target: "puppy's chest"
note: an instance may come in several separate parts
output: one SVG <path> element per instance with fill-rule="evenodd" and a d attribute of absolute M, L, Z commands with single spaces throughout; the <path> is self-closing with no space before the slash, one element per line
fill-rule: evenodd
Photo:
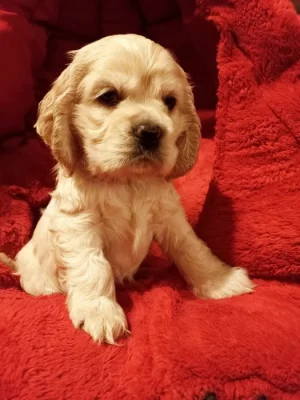
<path fill-rule="evenodd" d="M 113 269 L 115 277 L 120 280 L 127 278 L 131 278 L 147 254 L 153 237 L 153 229 L 158 201 L 157 196 L 150 192 L 149 188 L 143 186 L 137 187 L 123 187 L 121 186 L 108 191 L 99 206 L 99 210 L 103 235 L 104 250 L 106 258 L 110 263 Z"/>

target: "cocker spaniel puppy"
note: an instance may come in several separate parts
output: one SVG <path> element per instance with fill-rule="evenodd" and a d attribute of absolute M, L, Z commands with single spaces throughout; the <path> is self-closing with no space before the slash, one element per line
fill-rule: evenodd
<path fill-rule="evenodd" d="M 73 53 L 73 60 L 60 76 L 40 104 L 37 131 L 50 147 L 57 162 L 57 185 L 29 243 L 16 256 L 16 268 L 25 291 L 35 296 L 61 292 L 66 293 L 70 317 L 75 327 L 82 327 L 95 341 L 112 343 L 127 330 L 126 316 L 116 300 L 115 282 L 132 278 L 147 254 L 151 242 L 154 238 L 174 262 L 194 294 L 200 297 L 218 299 L 251 292 L 253 287 L 244 269 L 230 267 L 221 262 L 197 236 L 187 222 L 183 208 L 171 181 L 189 171 L 195 163 L 200 139 L 200 124 L 194 107 L 192 91 L 185 73 L 166 49 L 144 37 L 130 34 L 106 37 Z"/>

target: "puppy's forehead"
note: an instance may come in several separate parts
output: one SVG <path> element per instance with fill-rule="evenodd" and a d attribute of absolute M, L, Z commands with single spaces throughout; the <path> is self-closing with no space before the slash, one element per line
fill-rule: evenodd
<path fill-rule="evenodd" d="M 102 87 L 114 87 L 121 90 L 149 89 L 150 86 L 155 87 L 164 86 L 166 89 L 171 86 L 175 86 L 177 81 L 185 78 L 183 72 L 171 55 L 166 49 L 147 39 L 143 38 L 143 40 L 119 40 L 104 44 L 91 50 L 94 54 L 89 54 L 90 61 L 87 75 L 84 79 L 83 86 L 89 91 L 97 92 Z"/>
<path fill-rule="evenodd" d="M 106 62 L 111 64 L 111 67 L 116 66 L 122 66 L 131 68 L 135 67 L 150 68 L 159 63 L 165 64 L 170 63 L 175 63 L 169 52 L 158 44 L 141 36 L 135 35 L 118 35 L 99 41 L 99 46 L 92 49 L 94 53 L 94 64 L 101 67 Z"/>

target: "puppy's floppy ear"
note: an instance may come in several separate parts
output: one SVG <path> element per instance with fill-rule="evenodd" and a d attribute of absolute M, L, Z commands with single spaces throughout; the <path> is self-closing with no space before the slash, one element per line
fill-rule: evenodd
<path fill-rule="evenodd" d="M 53 154 L 56 159 L 70 176 L 73 172 L 77 161 L 77 144 L 71 126 L 71 120 L 73 108 L 76 98 L 76 91 L 78 80 L 78 74 L 75 67 L 72 62 L 61 74 L 39 105 L 38 118 L 36 125 L 37 132 L 51 149 Z"/>
<path fill-rule="evenodd" d="M 178 139 L 177 144 L 179 152 L 176 164 L 171 174 L 172 179 L 185 175 L 188 171 L 192 169 L 196 161 L 198 153 L 201 136 L 201 124 L 195 108 L 194 102 L 194 98 L 191 85 L 188 84 L 188 92 L 187 101 L 184 107 L 183 113 L 185 114 L 187 128 L 180 136 Z"/>

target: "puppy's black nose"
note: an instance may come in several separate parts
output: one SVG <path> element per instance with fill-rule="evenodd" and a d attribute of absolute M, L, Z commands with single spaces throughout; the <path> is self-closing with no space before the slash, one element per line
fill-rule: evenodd
<path fill-rule="evenodd" d="M 139 141 L 140 146 L 145 150 L 154 150 L 158 148 L 160 143 L 160 140 L 162 136 L 163 132 L 161 128 L 157 125 L 144 124 L 137 126 L 134 131 L 134 132 L 137 137 Z"/>

